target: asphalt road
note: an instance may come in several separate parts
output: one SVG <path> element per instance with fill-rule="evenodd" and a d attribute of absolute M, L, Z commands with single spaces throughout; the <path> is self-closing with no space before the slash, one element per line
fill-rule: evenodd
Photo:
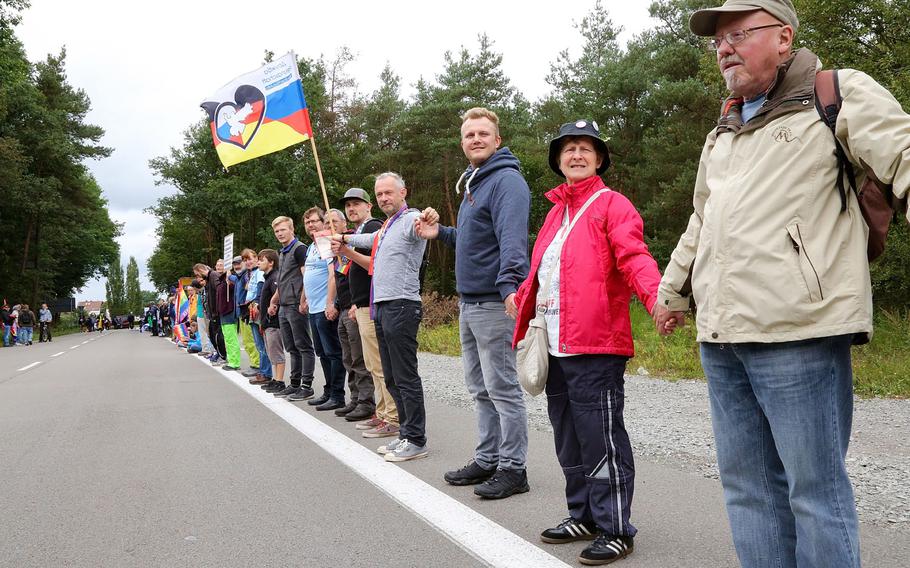
<path fill-rule="evenodd" d="M 327 567 L 537 565 L 550 560 L 573 565 L 583 543 L 555 546 L 538 543 L 538 532 L 564 518 L 563 483 L 548 434 L 531 431 L 529 463 L 530 493 L 499 501 L 481 501 L 468 489 L 444 484 L 441 474 L 469 460 L 475 434 L 471 412 L 428 399 L 429 458 L 398 465 L 384 463 L 372 452 L 381 442 L 363 440 L 349 423 L 300 403 L 274 402 L 245 387 L 237 374 L 220 372 L 162 340 L 128 331 L 60 337 L 52 343 L 0 350 L 0 566 L 293 566 Z M 736 565 L 718 482 L 638 458 L 633 521 L 639 529 L 635 553 L 618 565 L 629 567 L 723 567 Z M 898 532 L 863 526 L 864 565 L 879 567 L 905 567 L 910 545 Z M 487 522 L 501 563 L 483 555 Z"/>

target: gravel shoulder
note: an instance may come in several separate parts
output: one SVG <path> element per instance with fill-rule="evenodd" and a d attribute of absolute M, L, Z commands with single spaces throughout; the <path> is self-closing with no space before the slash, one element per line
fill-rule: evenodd
<path fill-rule="evenodd" d="M 714 440 L 711 424 L 706 383 L 699 381 L 668 381 L 648 376 L 626 375 L 625 419 L 636 455 L 711 478 L 718 478 Z M 865 523 L 889 527 L 910 535 L 910 400 L 857 399 L 855 403 L 854 424 L 848 456 L 848 470 L 854 485 L 860 519 Z M 464 385 L 461 358 L 419 353 L 420 368 L 426 396 L 452 405 L 470 408 L 474 405 Z M 552 431 L 547 415 L 545 396 L 533 397 L 526 395 L 530 427 L 542 431 Z"/>

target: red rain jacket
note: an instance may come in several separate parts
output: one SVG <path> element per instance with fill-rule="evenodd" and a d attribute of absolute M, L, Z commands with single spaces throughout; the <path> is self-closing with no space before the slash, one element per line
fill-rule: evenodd
<path fill-rule="evenodd" d="M 611 354 L 632 357 L 634 353 L 629 310 L 632 290 L 650 312 L 656 300 L 661 274 L 643 239 L 643 221 L 632 203 L 620 193 L 609 191 L 596 199 L 573 228 L 562 248 L 560 270 L 560 309 L 559 352 L 573 354 Z M 526 335 L 529 321 L 535 316 L 536 299 L 539 286 L 537 272 L 543 255 L 562 224 L 566 205 L 572 218 L 592 194 L 606 187 L 599 176 L 593 176 L 574 185 L 563 184 L 548 192 L 545 196 L 555 204 L 548 214 L 540 230 L 533 250 L 529 275 L 516 294 L 518 314 L 513 340 L 513 347 Z"/>

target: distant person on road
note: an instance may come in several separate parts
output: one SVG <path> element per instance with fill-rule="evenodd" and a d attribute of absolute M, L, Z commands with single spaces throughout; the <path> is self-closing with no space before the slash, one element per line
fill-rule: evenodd
<path fill-rule="evenodd" d="M 22 304 L 19 309 L 18 322 L 18 339 L 20 344 L 25 345 L 32 345 L 33 328 L 35 324 L 36 320 L 34 312 L 30 310 L 28 304 Z"/>
<path fill-rule="evenodd" d="M 39 342 L 51 342 L 52 338 L 51 333 L 51 324 L 53 320 L 53 316 L 46 303 L 42 303 L 41 307 L 39 310 Z"/>
<path fill-rule="evenodd" d="M 14 321 L 11 315 L 11 311 L 7 302 L 4 298 L 2 305 L 0 308 L 0 324 L 3 328 L 3 347 L 10 347 L 10 337 Z"/>
<path fill-rule="evenodd" d="M 681 324 L 692 299 L 696 305 L 697 339 L 708 388 L 719 469 L 733 539 L 741 566 L 808 566 L 848 568 L 861 565 L 859 525 L 854 494 L 846 463 L 853 416 L 852 345 L 868 342 L 873 330 L 873 306 L 869 262 L 869 231 L 848 173 L 852 167 L 858 191 L 869 176 L 892 186 L 894 198 L 905 198 L 910 184 L 910 119 L 889 91 L 860 70 L 842 69 L 835 72 L 832 95 L 842 98 L 833 133 L 815 96 L 828 86 L 820 59 L 805 47 L 793 49 L 799 21 L 791 0 L 728 0 L 720 7 L 695 11 L 689 19 L 690 32 L 707 38 L 729 92 L 716 127 L 708 134 L 697 169 L 692 214 L 665 271 L 654 316 L 659 332 L 666 334 Z"/>
<path fill-rule="evenodd" d="M 134 314 L 130 311 L 128 314 L 127 319 L 129 325 L 129 329 L 132 330 L 134 329 L 135 318 Z"/>
<path fill-rule="evenodd" d="M 553 204 L 539 232 L 531 256 L 530 274 L 517 293 L 518 314 L 513 344 L 524 338 L 533 317 L 543 313 L 548 337 L 548 376 L 546 384 L 548 414 L 553 427 L 557 456 L 565 477 L 569 518 L 540 534 L 545 543 L 565 543 L 594 537 L 594 542 L 582 551 L 578 560 L 585 564 L 606 564 L 630 555 L 637 530 L 630 521 L 635 476 L 632 449 L 624 423 L 624 373 L 628 359 L 634 354 L 629 305 L 633 291 L 650 312 L 656 301 L 660 273 L 643 240 L 643 221 L 632 203 L 622 194 L 608 188 L 600 177 L 610 164 L 609 150 L 594 122 L 581 120 L 564 124 L 549 145 L 549 166 L 567 181 L 544 195 Z"/>
<path fill-rule="evenodd" d="M 486 108 L 472 108 L 462 116 L 461 147 L 470 164 L 456 185 L 456 192 L 463 183 L 464 196 L 459 208 L 456 228 L 422 223 L 418 233 L 424 238 L 436 238 L 455 250 L 456 287 L 460 298 L 460 333 L 466 385 L 475 405 L 478 438 L 473 457 L 463 468 L 445 473 L 445 482 L 455 485 L 476 485 L 474 493 L 486 499 L 498 499 L 529 491 L 526 469 L 528 438 L 527 413 L 516 369 L 515 355 L 511 342 L 517 313 L 514 298 L 528 271 L 528 228 L 531 192 L 521 173 L 519 160 L 506 148 L 500 148 L 499 117 Z"/>

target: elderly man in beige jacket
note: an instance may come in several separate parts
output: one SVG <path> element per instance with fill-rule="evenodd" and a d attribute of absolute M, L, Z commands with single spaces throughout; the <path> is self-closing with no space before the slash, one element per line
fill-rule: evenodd
<path fill-rule="evenodd" d="M 693 202 L 694 211 L 666 269 L 653 318 L 664 335 L 681 323 L 692 299 L 698 307 L 697 324 L 702 362 L 707 377 L 720 472 L 734 541 L 741 564 L 747 567 L 849 567 L 861 565 L 855 500 L 844 462 L 852 423 L 851 345 L 868 341 L 872 333 L 872 298 L 867 256 L 867 230 L 854 193 L 847 187 L 844 200 L 839 190 L 835 136 L 816 111 L 814 88 L 821 61 L 807 49 L 791 50 L 799 21 L 790 0 L 728 0 L 722 7 L 696 11 L 688 22 L 692 33 L 708 37 L 729 90 L 717 128 L 708 134 L 699 164 Z M 836 139 L 862 179 L 865 166 L 902 198 L 910 185 L 910 118 L 888 91 L 862 72 L 845 69 L 837 72 L 842 104 L 836 123 Z"/>

